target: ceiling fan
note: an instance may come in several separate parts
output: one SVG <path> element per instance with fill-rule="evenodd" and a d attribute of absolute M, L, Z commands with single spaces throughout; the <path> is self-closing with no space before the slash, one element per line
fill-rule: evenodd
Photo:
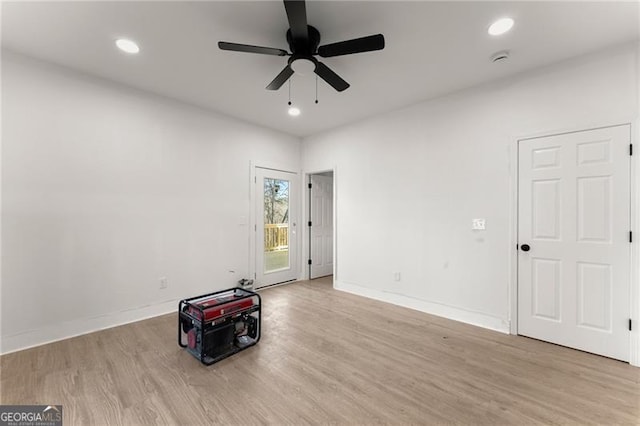
<path fill-rule="evenodd" d="M 286 37 L 291 53 L 282 49 L 241 44 L 220 41 L 217 46 L 223 50 L 281 56 L 289 56 L 287 65 L 265 89 L 272 90 L 277 90 L 296 72 L 302 74 L 313 72 L 340 93 L 351 86 L 327 66 L 313 56 L 319 56 L 325 58 L 378 50 L 384 49 L 385 43 L 384 36 L 380 34 L 319 46 L 320 40 L 320 32 L 315 28 L 307 24 L 306 5 L 304 0 L 283 0 L 290 28 L 286 31 Z"/>

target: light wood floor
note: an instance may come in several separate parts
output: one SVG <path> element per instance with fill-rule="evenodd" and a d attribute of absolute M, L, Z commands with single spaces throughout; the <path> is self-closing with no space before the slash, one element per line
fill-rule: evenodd
<path fill-rule="evenodd" d="M 443 424 L 640 424 L 640 369 L 620 362 L 521 337 L 505 335 L 332 290 L 330 281 L 325 279 L 273 288 L 262 292 L 264 308 L 262 341 L 256 346 L 207 368 L 176 345 L 176 315 L 168 315 L 0 357 L 1 404 L 63 404 L 66 425 L 203 424 Z"/>

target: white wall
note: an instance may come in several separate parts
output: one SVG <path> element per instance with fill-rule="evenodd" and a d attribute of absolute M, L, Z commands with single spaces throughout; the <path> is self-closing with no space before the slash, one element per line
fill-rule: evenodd
<path fill-rule="evenodd" d="M 300 169 L 300 141 L 296 138 L 234 120 L 227 117 L 3 51 L 2 64 L 2 307 L 1 352 L 5 352 L 174 310 L 178 299 L 235 285 L 238 279 L 248 276 L 249 266 L 250 161 L 257 161 Z M 159 290 L 159 277 L 168 277 L 168 289 Z"/>
<path fill-rule="evenodd" d="M 305 139 L 303 145 L 303 170 L 308 171 L 329 169 L 336 166 L 337 240 L 337 288 L 505 332 L 509 331 L 510 309 L 510 282 L 513 272 L 510 258 L 515 248 L 515 238 L 512 234 L 513 184 L 516 139 L 521 137 L 635 121 L 638 116 L 638 74 L 637 45 L 625 45 L 608 52 L 582 58 L 396 111 Z M 471 231 L 471 218 L 486 218 L 487 231 Z M 401 282 L 393 281 L 393 272 L 401 272 Z"/>
<path fill-rule="evenodd" d="M 237 279 L 248 275 L 250 160 L 300 170 L 300 145 L 295 138 L 186 105 L 39 62 L 12 53 L 2 52 L 2 212 L 0 349 L 1 353 L 173 310 L 177 300 L 186 296 L 233 285 Z M 390 113 L 306 139 L 302 149 L 304 171 L 336 170 L 338 288 L 504 331 L 508 331 L 512 243 L 510 218 L 513 150 L 517 137 L 637 120 L 638 114 L 638 70 L 640 59 L 635 46 L 623 46 L 612 51 L 583 58 Z M 488 229 L 483 235 L 470 230 L 470 219 L 485 216 Z M 170 288 L 159 291 L 158 277 L 167 276 Z M 393 282 L 393 272 L 401 272 L 402 281 Z M 26 306 L 33 315 L 24 315 Z"/>

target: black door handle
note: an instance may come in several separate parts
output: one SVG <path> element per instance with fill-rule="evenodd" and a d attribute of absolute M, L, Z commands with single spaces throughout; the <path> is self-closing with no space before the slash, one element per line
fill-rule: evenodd
<path fill-rule="evenodd" d="M 527 244 L 522 244 L 521 246 L 521 250 L 525 252 L 528 252 L 530 250 L 530 246 Z"/>

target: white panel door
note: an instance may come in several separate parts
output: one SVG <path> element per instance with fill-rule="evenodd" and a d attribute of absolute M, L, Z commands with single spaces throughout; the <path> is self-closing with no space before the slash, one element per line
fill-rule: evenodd
<path fill-rule="evenodd" d="M 333 274 L 333 178 L 328 176 L 316 175 L 311 175 L 310 203 L 310 257 L 311 261 L 310 270 L 310 278 L 312 279 Z"/>
<path fill-rule="evenodd" d="M 629 360 L 630 276 L 630 126 L 626 125 L 519 141 L 518 302 L 518 334 L 622 360 Z"/>
<path fill-rule="evenodd" d="M 297 200 L 298 188 L 296 184 L 297 174 L 261 168 L 256 168 L 255 190 L 256 198 L 256 226 L 255 230 L 256 238 L 256 288 L 297 279 L 297 266 L 298 262 L 297 247 Z"/>

